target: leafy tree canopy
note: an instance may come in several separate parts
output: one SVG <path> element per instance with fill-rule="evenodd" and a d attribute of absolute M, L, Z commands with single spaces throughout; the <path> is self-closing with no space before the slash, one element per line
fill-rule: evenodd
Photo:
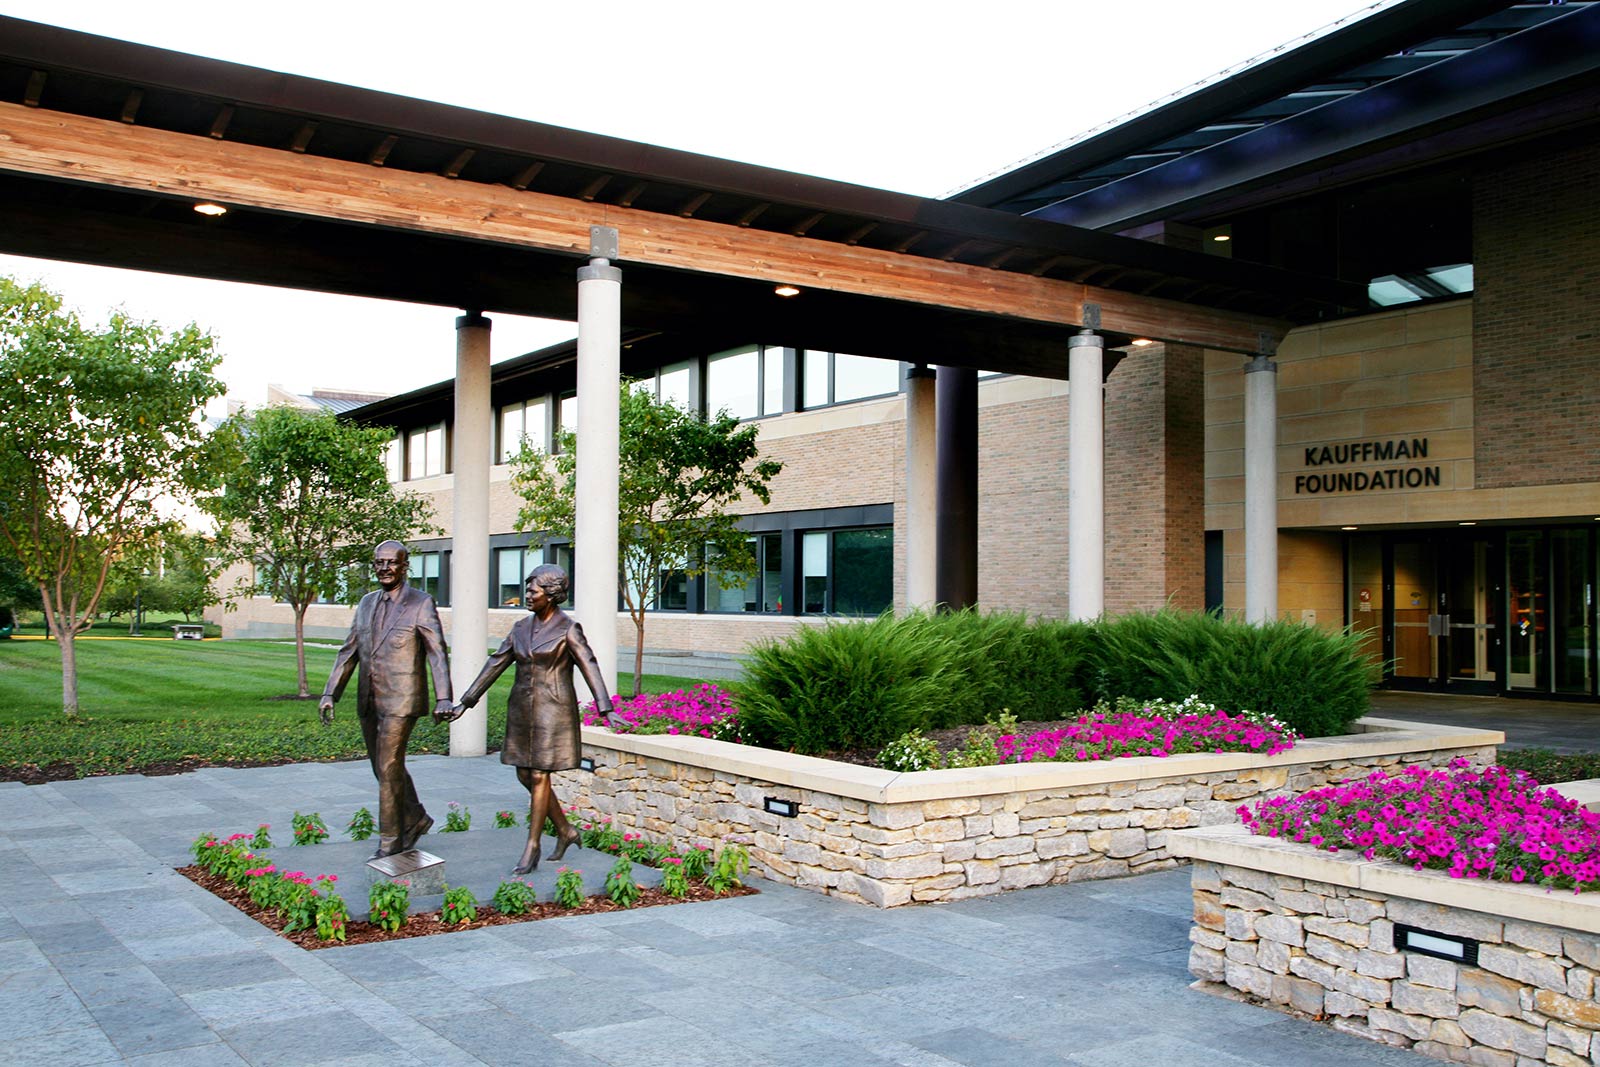
<path fill-rule="evenodd" d="M 781 471 L 781 462 L 759 458 L 757 425 L 743 425 L 726 411 L 705 418 L 625 382 L 620 396 L 619 594 L 636 626 L 634 693 L 640 690 L 646 613 L 656 605 L 661 574 L 677 570 L 687 576 L 709 575 L 725 589 L 745 583 L 757 565 L 745 531 L 738 527 L 738 516 L 729 510 L 748 494 L 763 505 L 770 501 L 769 482 Z M 524 500 L 517 528 L 531 532 L 530 544 L 573 537 L 576 484 L 575 435 L 561 434 L 559 451 L 553 457 L 527 444 L 513 460 L 512 486 Z"/>
<path fill-rule="evenodd" d="M 300 696 L 308 695 L 303 646 L 304 615 L 308 606 L 323 596 L 353 604 L 367 589 L 367 569 L 373 547 L 383 540 L 437 532 L 429 523 L 433 508 L 419 493 L 396 493 L 387 480 L 383 450 L 394 434 L 388 429 L 355 425 L 331 414 L 283 406 L 244 413 L 230 420 L 219 432 L 234 455 L 222 492 L 205 505 L 219 522 L 218 552 L 224 559 L 253 564 L 253 573 L 240 579 L 231 592 L 234 598 L 264 594 L 291 605 L 295 620 Z"/>
<path fill-rule="evenodd" d="M 39 588 L 47 623 L 60 642 L 63 664 L 63 707 L 69 717 L 78 714 L 74 637 L 90 627 L 112 566 L 163 522 L 163 512 L 212 486 L 217 467 L 200 418 L 205 404 L 225 390 L 214 374 L 219 358 L 213 339 L 192 324 L 171 333 L 117 311 L 103 330 L 84 326 L 48 289 L 0 278 L 0 543 Z"/>

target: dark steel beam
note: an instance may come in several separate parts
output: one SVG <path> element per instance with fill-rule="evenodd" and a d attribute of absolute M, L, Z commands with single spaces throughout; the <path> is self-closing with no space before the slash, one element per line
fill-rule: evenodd
<path fill-rule="evenodd" d="M 1511 0 L 1411 0 L 1353 23 L 1300 48 L 1292 49 L 1136 118 L 959 193 L 952 200 L 987 207 L 1002 204 L 1064 174 L 1076 174 L 1180 134 L 1334 74 L 1361 58 L 1376 59 L 1511 6 Z"/>
<path fill-rule="evenodd" d="M 1123 228 L 1156 218 L 1179 215 L 1187 205 L 1226 190 L 1240 190 L 1258 182 L 1275 181 L 1303 167 L 1323 165 L 1349 153 L 1423 135 L 1442 126 L 1460 124 L 1513 107 L 1519 98 L 1600 75 L 1600 4 L 1584 8 L 1474 50 L 1183 157 L 1035 211 L 1031 217 L 1077 226 Z"/>

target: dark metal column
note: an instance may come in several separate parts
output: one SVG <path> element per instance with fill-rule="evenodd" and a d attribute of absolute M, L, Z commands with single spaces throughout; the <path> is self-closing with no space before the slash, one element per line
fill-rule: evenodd
<path fill-rule="evenodd" d="M 978 428 L 977 371 L 965 368 L 939 367 L 936 380 L 937 494 L 936 545 L 936 597 L 941 610 L 960 610 L 978 604 Z"/>

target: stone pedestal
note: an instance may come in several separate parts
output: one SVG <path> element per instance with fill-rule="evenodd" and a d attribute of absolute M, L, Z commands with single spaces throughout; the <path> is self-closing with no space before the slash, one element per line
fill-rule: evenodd
<path fill-rule="evenodd" d="M 367 864 L 370 885 L 382 881 L 407 883 L 413 897 L 443 894 L 446 890 L 445 871 L 445 861 L 431 853 L 415 849 L 396 855 L 371 860 Z"/>

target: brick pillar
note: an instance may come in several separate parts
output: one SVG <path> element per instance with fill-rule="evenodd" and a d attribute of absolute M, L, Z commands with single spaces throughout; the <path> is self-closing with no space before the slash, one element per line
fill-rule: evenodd
<path fill-rule="evenodd" d="M 1149 611 L 1169 603 L 1186 611 L 1204 608 L 1204 441 L 1203 350 L 1194 346 L 1171 344 L 1134 349 L 1108 378 L 1106 388 L 1106 612 Z"/>

